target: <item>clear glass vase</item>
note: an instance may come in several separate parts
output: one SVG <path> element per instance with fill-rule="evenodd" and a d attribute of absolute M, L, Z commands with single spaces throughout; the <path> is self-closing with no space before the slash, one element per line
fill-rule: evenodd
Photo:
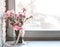
<path fill-rule="evenodd" d="M 18 43 L 22 43 L 22 39 L 23 39 L 20 33 L 18 29 L 17 32 L 15 29 L 15 34 L 16 38 L 15 36 L 15 41 L 17 41 L 19 34 L 20 34 L 20 37 L 19 38 Z"/>
<path fill-rule="evenodd" d="M 25 30 L 19 31 L 21 30 L 15 30 L 15 43 L 17 44 L 24 44 L 25 43 L 23 38 L 25 34 Z M 18 39 L 18 42 L 17 41 Z M 17 43 L 16 43 L 16 42 L 17 42 Z"/>

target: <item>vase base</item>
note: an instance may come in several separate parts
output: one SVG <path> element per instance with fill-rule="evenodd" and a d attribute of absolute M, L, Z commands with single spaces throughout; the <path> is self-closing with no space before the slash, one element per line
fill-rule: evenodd
<path fill-rule="evenodd" d="M 22 43 L 18 43 L 15 45 L 20 45 L 18 44 L 24 45 L 27 43 L 23 40 Z"/>
<path fill-rule="evenodd" d="M 8 47 L 20 47 L 24 46 L 24 47 L 28 44 L 25 40 L 23 43 L 14 44 L 16 43 L 13 41 L 9 41 L 5 43 L 5 46 Z"/>
<path fill-rule="evenodd" d="M 18 43 L 16 44 L 14 40 L 13 42 L 8 43 L 11 45 L 24 45 L 27 44 L 24 40 L 22 43 Z"/>

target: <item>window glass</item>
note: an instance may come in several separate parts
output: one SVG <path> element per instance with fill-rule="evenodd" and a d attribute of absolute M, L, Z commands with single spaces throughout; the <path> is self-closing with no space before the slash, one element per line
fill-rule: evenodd
<path fill-rule="evenodd" d="M 28 30 L 60 30 L 60 0 L 15 0 L 15 8 L 16 12 L 22 11 L 21 10 L 24 6 L 27 10 L 27 15 L 25 16 L 29 17 L 32 13 L 33 16 L 33 19 L 28 20 L 25 25 L 27 31 Z"/>

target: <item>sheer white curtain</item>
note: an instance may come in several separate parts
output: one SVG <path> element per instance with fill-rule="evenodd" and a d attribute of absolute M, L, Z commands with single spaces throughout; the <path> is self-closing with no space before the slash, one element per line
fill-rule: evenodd
<path fill-rule="evenodd" d="M 60 30 L 60 7 L 59 3 L 60 5 L 60 0 L 15 0 L 16 5 L 15 3 L 16 7 L 16 10 L 15 8 L 16 12 L 19 12 L 21 8 L 26 7 L 27 9 L 27 13 L 28 11 L 27 15 L 28 17 L 31 13 L 33 15 L 33 19 L 30 19 L 30 20 L 26 22 L 25 27 L 26 25 L 26 30 Z"/>
<path fill-rule="evenodd" d="M 5 42 L 5 38 L 6 40 L 5 35 L 5 29 L 3 29 L 3 21 L 2 23 L 3 19 L 4 18 L 2 18 L 6 9 L 5 6 L 5 0 L 0 0 L 0 47 L 5 46 L 3 45 Z M 4 27 L 5 27 L 5 26 L 4 25 Z M 3 30 L 4 30 L 4 31 L 3 32 Z"/>

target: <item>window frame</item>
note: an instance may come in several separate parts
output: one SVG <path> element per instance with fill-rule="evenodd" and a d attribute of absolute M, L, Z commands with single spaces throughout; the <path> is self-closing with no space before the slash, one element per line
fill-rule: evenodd
<path fill-rule="evenodd" d="M 44 30 L 42 31 L 43 30 L 36 31 L 38 30 L 31 31 L 33 30 L 26 30 L 25 38 L 27 38 L 24 40 L 60 40 L 60 30 L 58 31 L 59 30 L 53 31 Z M 13 4 L 14 6 L 12 8 L 11 6 L 12 5 L 7 4 L 10 5 L 8 7 L 8 11 L 9 10 L 13 8 L 15 10 L 15 3 Z M 8 0 L 8 3 L 11 1 L 16 2 L 14 1 L 16 0 L 12 1 L 14 0 Z M 9 8 L 10 6 L 11 7 L 11 8 Z"/>

